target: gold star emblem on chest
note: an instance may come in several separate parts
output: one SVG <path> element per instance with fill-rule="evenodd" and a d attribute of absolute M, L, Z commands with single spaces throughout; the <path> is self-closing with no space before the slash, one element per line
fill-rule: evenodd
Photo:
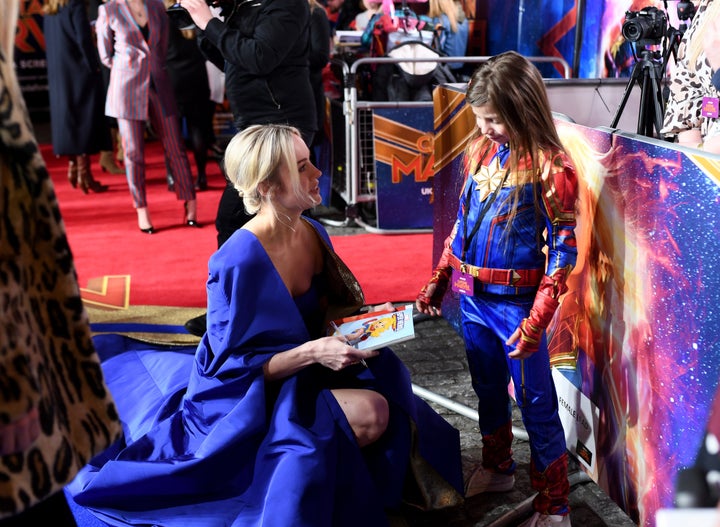
<path fill-rule="evenodd" d="M 497 157 L 487 166 L 481 166 L 477 172 L 471 176 L 475 184 L 475 190 L 479 192 L 481 201 L 485 200 L 487 196 L 496 191 L 501 185 L 508 186 L 505 176 L 506 170 L 500 167 L 499 159 Z"/>

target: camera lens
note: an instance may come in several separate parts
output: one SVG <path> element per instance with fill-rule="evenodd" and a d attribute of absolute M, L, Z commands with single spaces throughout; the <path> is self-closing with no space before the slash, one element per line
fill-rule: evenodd
<path fill-rule="evenodd" d="M 625 39 L 629 41 L 634 42 L 641 38 L 643 33 L 643 29 L 640 24 L 636 21 L 632 20 L 625 23 L 622 27 L 622 33 Z"/>

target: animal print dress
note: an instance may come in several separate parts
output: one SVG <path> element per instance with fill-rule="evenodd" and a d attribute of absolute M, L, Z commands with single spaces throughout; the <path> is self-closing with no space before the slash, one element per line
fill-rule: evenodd
<path fill-rule="evenodd" d="M 92 343 L 87 315 L 82 304 L 73 261 L 52 184 L 36 143 L 22 96 L 13 71 L 12 58 L 0 50 L 0 428 L 21 418 L 31 409 L 39 409 L 40 435 L 26 451 L 0 456 L 0 519 L 15 515 L 62 489 L 89 460 L 117 439 L 121 430 L 114 402 L 106 387 L 99 360 Z"/>
<path fill-rule="evenodd" d="M 672 138 L 681 132 L 693 129 L 700 129 L 703 138 L 720 135 L 720 119 L 703 117 L 701 111 L 703 97 L 719 97 L 720 95 L 711 82 L 712 70 L 703 53 L 699 55 L 697 63 L 693 68 L 688 63 L 687 53 L 688 43 L 693 37 L 706 10 L 713 0 L 701 0 L 697 7 L 697 11 L 678 48 L 677 61 L 675 67 L 671 71 L 670 96 L 665 111 L 663 127 L 660 134 Z"/>

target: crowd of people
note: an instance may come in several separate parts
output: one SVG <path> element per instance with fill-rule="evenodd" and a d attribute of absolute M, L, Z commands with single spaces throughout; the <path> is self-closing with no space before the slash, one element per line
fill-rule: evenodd
<path fill-rule="evenodd" d="M 224 88 L 237 131 L 224 152 L 223 173 L 227 182 L 216 214 L 217 251 L 208 257 L 207 310 L 200 323 L 200 344 L 170 350 L 118 336 L 92 339 L 52 186 L 34 138 L 12 63 L 19 0 L 0 3 L 0 90 L 6 94 L 0 114 L 0 162 L 4 195 L 2 296 L 12 309 L 0 334 L 5 389 L 0 391 L 1 526 L 75 524 L 62 490 L 108 525 L 187 525 L 189 518 L 203 518 L 204 525 L 391 525 L 407 505 L 427 511 L 463 506 L 464 498 L 487 492 L 508 492 L 515 485 L 509 381 L 530 440 L 533 513 L 523 527 L 570 526 L 568 455 L 549 363 L 546 330 L 559 305 L 577 256 L 575 236 L 578 183 L 573 162 L 559 139 L 541 73 L 528 59 L 513 51 L 499 53 L 470 74 L 464 99 L 475 117 L 475 132 L 465 146 L 463 182 L 454 225 L 436 268 L 414 302 L 417 312 L 439 317 L 448 288 L 459 294 L 462 331 L 472 384 L 478 398 L 482 464 L 463 482 L 458 432 L 413 393 L 409 372 L 391 349 L 364 351 L 350 345 L 351 336 L 327 333 L 330 321 L 359 312 L 394 309 L 391 303 L 367 307 L 360 284 L 335 251 L 324 225 L 305 214 L 322 201 L 311 149 L 323 127 L 321 71 L 328 65 L 333 30 L 373 21 L 383 3 L 366 4 L 367 20 L 350 0 L 274 0 L 234 3 L 217 12 L 204 0 L 179 0 L 193 27 L 172 27 L 162 0 L 111 0 L 99 5 L 94 40 L 83 0 L 47 0 L 45 25 L 50 83 L 54 152 L 68 158 L 68 179 L 86 193 L 106 190 L 90 173 L 88 155 L 113 151 L 110 118 L 117 122 L 128 185 L 141 232 L 154 234 L 146 196 L 144 144 L 149 122 L 162 143 L 174 192 L 183 204 L 184 224 L 197 228 L 196 190 L 206 189 L 205 163 L 213 141 L 210 84 L 205 64 L 208 60 L 224 73 Z M 680 145 L 720 152 L 717 105 L 720 86 L 720 1 L 702 0 L 681 46 L 665 120 L 665 132 Z M 453 50 L 468 36 L 463 6 L 451 0 L 431 0 L 427 17 Z M 133 383 L 107 372 L 134 370 L 141 360 L 149 375 Z M 50 274 L 55 280 L 29 284 L 18 277 Z M 187 149 L 193 151 L 198 177 L 194 182 Z M 191 139 L 187 147 L 180 128 L 185 121 Z"/>

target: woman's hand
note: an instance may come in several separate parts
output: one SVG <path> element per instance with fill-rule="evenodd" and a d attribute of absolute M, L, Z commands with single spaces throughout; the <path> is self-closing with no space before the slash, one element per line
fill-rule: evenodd
<path fill-rule="evenodd" d="M 335 371 L 341 370 L 349 366 L 364 363 L 364 361 L 379 354 L 379 350 L 359 350 L 348 343 L 359 337 L 364 330 L 361 328 L 349 335 L 335 336 L 322 338 L 317 340 L 318 347 L 315 352 L 315 362 Z"/>
<path fill-rule="evenodd" d="M 351 339 L 359 337 L 363 330 L 361 329 L 355 334 L 324 337 L 310 341 L 298 347 L 273 355 L 265 364 L 263 368 L 265 377 L 269 381 L 287 378 L 304 368 L 316 363 L 335 371 L 339 371 L 347 367 L 361 363 L 365 360 L 378 355 L 379 351 L 359 350 L 348 343 Z"/>
<path fill-rule="evenodd" d="M 0 455 L 7 455 L 25 451 L 37 439 L 40 434 L 40 427 L 37 407 L 33 409 L 19 419 L 7 425 L 0 425 Z"/>
<path fill-rule="evenodd" d="M 194 22 L 197 28 L 204 31 L 211 19 L 214 18 L 207 3 L 203 0 L 178 0 L 178 3 L 187 10 Z"/>

